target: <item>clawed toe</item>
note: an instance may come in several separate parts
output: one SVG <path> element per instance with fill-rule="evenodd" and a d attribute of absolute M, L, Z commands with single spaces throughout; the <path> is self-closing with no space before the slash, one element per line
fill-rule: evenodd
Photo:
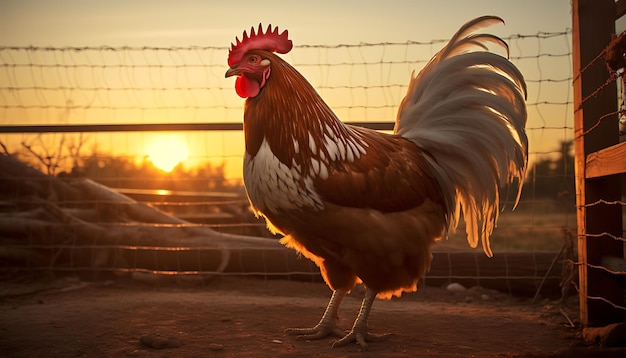
<path fill-rule="evenodd" d="M 344 346 L 351 342 L 356 342 L 364 350 L 368 349 L 367 341 L 377 341 L 388 337 L 392 334 L 380 334 L 380 335 L 368 333 L 367 331 L 364 332 L 352 330 L 346 335 L 342 338 L 332 343 L 333 348 L 338 347 Z"/>
<path fill-rule="evenodd" d="M 314 327 L 310 328 L 290 328 L 285 330 L 284 332 L 289 335 L 297 335 L 296 339 L 301 340 L 311 340 L 320 339 L 332 335 L 337 337 L 341 337 L 345 334 L 335 326 L 328 324 L 319 324 Z"/>
<path fill-rule="evenodd" d="M 351 342 L 355 342 L 360 345 L 363 350 L 367 350 L 368 346 L 365 337 L 367 334 L 366 332 L 364 336 L 364 333 L 352 331 L 342 338 L 332 343 L 332 348 L 344 346 Z"/>

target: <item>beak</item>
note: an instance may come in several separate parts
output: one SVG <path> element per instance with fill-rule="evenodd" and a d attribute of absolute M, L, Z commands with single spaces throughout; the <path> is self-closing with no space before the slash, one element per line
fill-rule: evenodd
<path fill-rule="evenodd" d="M 225 74 L 225 78 L 227 78 L 233 76 L 237 76 L 241 75 L 241 70 L 239 69 L 237 64 L 235 64 L 227 70 Z"/>

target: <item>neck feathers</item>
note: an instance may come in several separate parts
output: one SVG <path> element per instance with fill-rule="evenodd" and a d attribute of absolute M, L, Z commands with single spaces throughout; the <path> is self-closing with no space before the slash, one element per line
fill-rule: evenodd
<path fill-rule="evenodd" d="M 286 165 L 304 165 L 307 161 L 303 157 L 324 145 L 324 136 L 332 138 L 347 136 L 349 131 L 340 121 L 307 80 L 290 65 L 274 54 L 269 52 L 262 52 L 262 56 L 270 60 L 271 74 L 261 92 L 255 97 L 246 100 L 244 119 L 244 126 L 246 141 L 246 152 L 254 158 L 265 138 L 275 156 Z"/>

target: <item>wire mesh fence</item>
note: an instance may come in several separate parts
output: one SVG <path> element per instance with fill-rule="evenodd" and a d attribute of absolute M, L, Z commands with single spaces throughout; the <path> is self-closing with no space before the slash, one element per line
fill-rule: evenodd
<path fill-rule="evenodd" d="M 317 278 L 317 268 L 281 248 L 249 210 L 241 183 L 242 137 L 242 101 L 236 95 L 231 82 L 224 78 L 227 48 L 214 47 L 101 47 L 0 47 L 0 138 L 5 154 L 2 166 L 2 234 L 5 270 L 112 272 L 120 274 L 198 275 L 231 274 Z M 462 229 L 437 246 L 433 266 L 426 280 L 433 283 L 457 281 L 484 286 L 498 282 L 501 289 L 511 292 L 520 287 L 529 293 L 548 286 L 559 291 L 559 283 L 572 281 L 573 243 L 576 227 L 572 142 L 573 134 L 571 31 L 508 36 L 511 59 L 525 75 L 528 86 L 530 169 L 520 205 L 511 213 L 512 199 L 508 198 L 493 240 L 496 259 L 484 261 L 482 252 L 467 252 Z M 392 128 L 398 105 L 405 94 L 411 70 L 418 71 L 446 41 L 435 40 L 425 43 L 418 42 L 296 46 L 286 59 L 305 75 L 342 120 L 385 130 Z M 159 169 L 159 147 L 174 155 L 180 142 L 184 147 L 171 168 Z M 19 167 L 14 158 L 37 169 L 45 175 Z"/>
<path fill-rule="evenodd" d="M 581 322 L 584 327 L 603 326 L 626 321 L 626 310 L 624 276 L 624 251 L 626 174 L 624 168 L 625 141 L 623 127 L 619 124 L 624 121 L 626 97 L 625 98 L 623 73 L 626 66 L 623 60 L 625 34 L 615 35 L 615 21 L 624 14 L 624 3 L 620 2 L 619 6 L 610 1 L 599 3 L 592 9 L 588 9 L 585 1 L 574 2 L 575 48 L 574 60 L 575 68 L 574 86 L 575 92 L 575 138 L 577 175 L 578 249 L 579 259 L 576 263 L 580 273 L 578 289 L 581 303 Z"/>

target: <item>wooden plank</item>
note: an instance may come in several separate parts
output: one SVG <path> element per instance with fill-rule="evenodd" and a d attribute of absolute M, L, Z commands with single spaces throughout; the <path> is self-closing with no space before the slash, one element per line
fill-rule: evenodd
<path fill-rule="evenodd" d="M 572 19 L 573 69 L 574 77 L 573 81 L 574 113 L 574 142 L 575 160 L 574 164 L 576 191 L 577 240 L 579 257 L 585 257 L 586 246 L 582 241 L 586 234 L 586 218 L 585 194 L 584 190 L 586 173 L 585 153 L 584 148 L 584 119 L 582 107 L 582 77 L 581 70 L 583 66 L 581 63 L 581 38 L 579 8 L 580 5 L 578 0 L 572 0 Z M 579 265 L 579 293 L 580 319 L 582 324 L 586 325 L 588 321 L 588 315 L 586 302 L 587 286 L 587 282 L 586 278 L 587 274 L 585 265 Z"/>
<path fill-rule="evenodd" d="M 624 15 L 626 14 L 626 0 L 617 0 L 615 4 L 616 6 L 616 14 L 615 18 L 616 20 L 620 18 Z"/>
<path fill-rule="evenodd" d="M 587 155 L 586 163 L 585 178 L 591 178 L 626 173 L 626 142 L 624 142 Z"/>
<path fill-rule="evenodd" d="M 606 115 L 616 111 L 617 88 L 615 82 L 608 81 L 609 73 L 601 56 L 615 31 L 615 22 L 616 8 L 613 0 L 573 0 L 572 5 L 574 92 L 574 133 L 576 157 L 575 161 L 577 196 L 579 279 L 580 311 L 582 326 L 601 326 L 625 320 L 624 311 L 615 308 L 611 303 L 622 306 L 624 302 L 624 283 L 623 279 L 600 268 L 602 257 L 619 254 L 623 255 L 623 243 L 613 238 L 622 236 L 621 213 L 621 206 L 602 204 L 594 205 L 598 200 L 613 201 L 620 200 L 620 184 L 618 176 L 604 176 L 587 179 L 587 155 L 618 143 L 618 115 Z M 599 300 L 589 299 L 590 296 L 606 298 L 610 303 Z M 604 89 L 596 94 L 598 88 Z"/>
<path fill-rule="evenodd" d="M 622 275 L 626 275 L 626 261 L 622 258 L 614 257 L 612 256 L 602 257 L 602 265 L 608 269 L 618 274 Z"/>

